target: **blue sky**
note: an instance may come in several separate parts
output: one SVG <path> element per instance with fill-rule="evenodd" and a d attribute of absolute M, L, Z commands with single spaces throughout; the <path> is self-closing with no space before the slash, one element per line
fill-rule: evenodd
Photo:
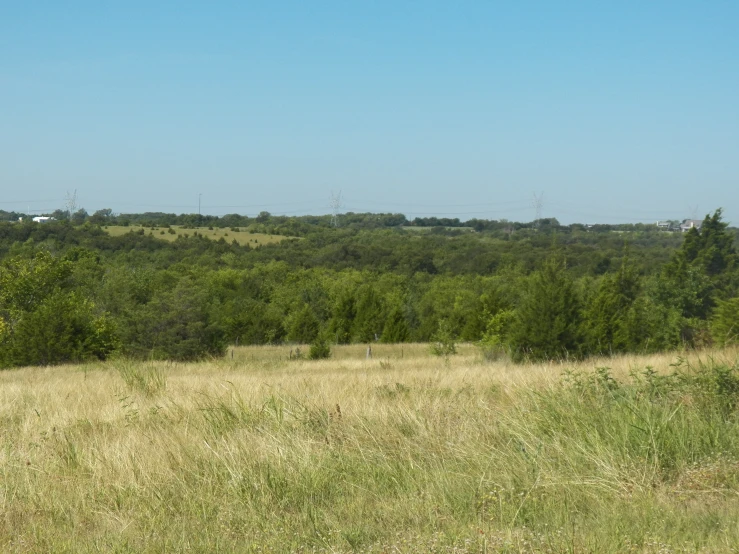
<path fill-rule="evenodd" d="M 200 193 L 203 213 L 327 213 L 331 193 L 341 191 L 345 211 L 389 211 L 417 215 L 533 220 L 532 194 L 544 192 L 542 215 L 565 222 L 625 222 L 688 218 L 723 206 L 727 220 L 739 222 L 739 3 L 734 1 L 502 2 L 371 1 L 363 2 L 109 2 L 52 1 L 0 2 L 0 210 L 39 211 L 61 208 L 67 191 L 75 190 L 86 210 L 196 212 Z"/>

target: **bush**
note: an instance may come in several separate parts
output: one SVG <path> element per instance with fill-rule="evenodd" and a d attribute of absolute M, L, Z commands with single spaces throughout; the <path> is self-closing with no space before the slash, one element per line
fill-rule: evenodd
<path fill-rule="evenodd" d="M 7 261 L 0 266 L 0 366 L 43 365 L 84 361 L 90 359 L 105 359 L 118 348 L 118 342 L 114 326 L 108 316 L 79 291 L 69 290 L 75 284 L 72 273 L 76 266 L 91 269 L 86 264 L 91 260 L 77 251 L 75 259 L 60 259 L 47 252 L 40 252 L 32 259 L 17 258 Z"/>
<path fill-rule="evenodd" d="M 310 346 L 309 354 L 308 356 L 310 360 L 326 359 L 330 357 L 331 353 L 331 349 L 328 340 L 323 336 L 318 336 L 315 340 Z"/>
<path fill-rule="evenodd" d="M 716 343 L 723 346 L 739 343 L 739 297 L 737 297 L 726 301 L 720 302 L 715 312 L 712 322 L 712 336 Z"/>
<path fill-rule="evenodd" d="M 456 354 L 456 345 L 452 335 L 450 323 L 446 320 L 441 320 L 437 331 L 433 337 L 433 341 L 430 348 L 433 355 L 440 356 L 448 356 Z"/>
<path fill-rule="evenodd" d="M 114 326 L 107 316 L 97 314 L 94 304 L 76 294 L 60 291 L 51 295 L 34 310 L 23 314 L 14 326 L 12 333 L 6 332 L 0 363 L 6 366 L 37 365 L 47 365 L 71 362 L 80 362 L 93 359 L 104 360 L 116 350 L 119 345 Z"/>
<path fill-rule="evenodd" d="M 479 344 L 485 360 L 492 361 L 498 359 L 507 352 L 507 335 L 509 327 L 515 316 L 514 310 L 501 310 L 488 319 L 485 333 Z"/>

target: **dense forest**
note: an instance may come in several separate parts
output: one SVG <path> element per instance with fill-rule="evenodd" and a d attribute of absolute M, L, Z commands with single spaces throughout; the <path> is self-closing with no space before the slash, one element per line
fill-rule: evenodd
<path fill-rule="evenodd" d="M 445 346 L 438 351 L 449 354 L 457 340 L 477 342 L 488 357 L 511 356 L 514 360 L 578 358 L 596 354 L 661 351 L 681 347 L 699 347 L 736 341 L 739 334 L 739 268 L 736 251 L 739 233 L 722 221 L 721 209 L 705 217 L 701 228 L 684 233 L 664 232 L 651 225 L 561 225 L 554 218 L 525 223 L 431 218 L 408 220 L 401 214 L 342 214 L 335 226 L 330 216 L 277 217 L 265 212 L 253 218 L 234 214 L 221 217 L 156 213 L 115 215 L 108 209 L 91 214 L 83 211 L 54 213 L 56 220 L 37 224 L 15 213 L 0 212 L 0 367 L 48 364 L 123 356 L 143 358 L 186 360 L 222 354 L 228 344 L 311 343 L 316 356 L 329 354 L 331 343 L 430 342 Z M 246 244 L 206 238 L 197 230 L 211 227 L 287 236 L 278 244 Z M 167 242 L 158 236 L 173 225 L 192 229 L 192 235 Z M 131 228 L 119 237 L 108 233 L 111 226 Z"/>

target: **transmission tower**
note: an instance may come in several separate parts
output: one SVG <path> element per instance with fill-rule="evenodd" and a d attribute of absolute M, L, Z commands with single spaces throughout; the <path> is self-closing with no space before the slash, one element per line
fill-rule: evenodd
<path fill-rule="evenodd" d="M 533 193 L 531 204 L 535 211 L 535 217 L 534 224 L 537 229 L 541 218 L 542 207 L 543 209 L 543 204 L 544 192 L 538 193 Z"/>
<path fill-rule="evenodd" d="M 65 199 L 65 207 L 68 214 L 68 218 L 71 220 L 74 214 L 77 210 L 77 191 L 76 189 L 71 193 L 67 191 Z"/>
<path fill-rule="evenodd" d="M 342 194 L 340 190 L 336 195 L 332 190 L 329 206 L 332 212 L 331 225 L 333 227 L 338 227 L 338 214 L 342 207 L 342 200 L 341 198 Z"/>

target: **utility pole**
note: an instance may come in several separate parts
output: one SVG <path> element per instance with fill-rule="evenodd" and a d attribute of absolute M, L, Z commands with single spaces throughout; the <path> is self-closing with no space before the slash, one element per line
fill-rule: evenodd
<path fill-rule="evenodd" d="M 198 196 L 198 214 L 201 215 L 201 201 L 202 193 L 199 193 Z"/>
<path fill-rule="evenodd" d="M 544 192 L 538 194 L 534 192 L 531 204 L 535 211 L 535 218 L 534 222 L 535 228 L 539 228 L 543 203 Z"/>
<path fill-rule="evenodd" d="M 71 221 L 73 215 L 77 210 L 77 190 L 75 189 L 73 193 L 67 192 L 65 202 L 65 207 L 67 208 L 68 216 L 69 220 Z"/>
<path fill-rule="evenodd" d="M 332 191 L 329 205 L 332 211 L 331 226 L 334 227 L 338 227 L 338 214 L 342 207 L 342 203 L 341 196 L 342 194 L 340 190 L 336 195 Z"/>

